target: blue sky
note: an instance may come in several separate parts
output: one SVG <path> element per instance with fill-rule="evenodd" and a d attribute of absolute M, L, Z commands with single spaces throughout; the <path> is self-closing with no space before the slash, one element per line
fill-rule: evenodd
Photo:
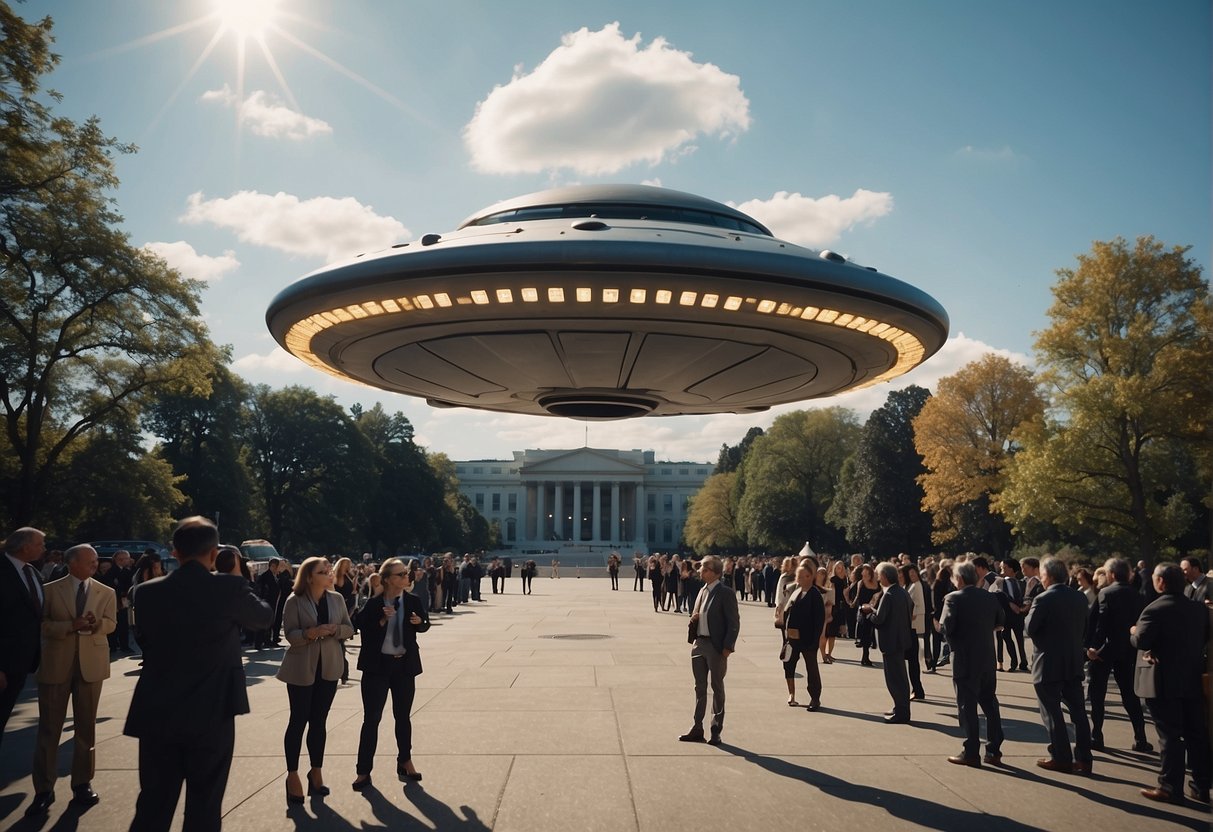
<path fill-rule="evenodd" d="M 51 14 L 62 62 L 48 83 L 66 96 L 58 111 L 76 118 L 97 114 L 107 132 L 142 149 L 120 160 L 118 203 L 133 243 L 151 246 L 185 274 L 207 280 L 202 309 L 216 342 L 231 344 L 237 372 L 254 383 L 308 385 L 347 404 L 379 402 L 410 417 L 424 446 L 460 458 L 503 457 L 522 447 L 576 447 L 588 440 L 583 422 L 429 408 L 424 401 L 349 385 L 314 372 L 276 347 L 264 325 L 264 310 L 278 290 L 330 260 L 456 227 L 467 215 L 498 200 L 560 184 L 646 181 L 742 206 L 787 240 L 842 252 L 932 293 L 951 315 L 952 339 L 938 355 L 895 383 L 929 386 L 990 349 L 1030 362 L 1034 332 L 1046 326 L 1054 273 L 1097 240 L 1150 234 L 1170 244 L 1192 245 L 1190 256 L 1207 270 L 1211 254 L 1212 22 L 1209 2 L 813 2 L 749 5 L 719 2 L 509 3 L 278 0 L 259 41 L 212 0 L 116 0 L 33 2 L 15 6 L 27 20 Z M 736 443 L 752 424 L 767 425 L 784 407 L 764 416 L 675 417 L 589 425 L 591 446 L 653 449 L 663 458 L 713 460 L 721 442 Z M 849 405 L 866 415 L 892 389 L 887 385 L 798 406 Z"/>

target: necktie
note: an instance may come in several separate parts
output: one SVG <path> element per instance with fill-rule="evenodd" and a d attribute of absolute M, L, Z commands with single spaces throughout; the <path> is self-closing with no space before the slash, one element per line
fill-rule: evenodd
<path fill-rule="evenodd" d="M 396 613 L 393 619 L 392 636 L 392 642 L 393 646 L 399 648 L 402 644 L 402 634 L 403 622 L 402 624 L 401 598 L 397 597 L 394 602 Z"/>
<path fill-rule="evenodd" d="M 76 617 L 78 618 L 83 617 L 86 604 L 86 594 L 84 582 L 80 582 L 78 585 L 78 589 L 76 595 Z"/>
<path fill-rule="evenodd" d="M 41 619 L 42 615 L 42 601 L 37 588 L 33 567 L 26 563 L 24 570 L 29 592 L 38 618 Z"/>

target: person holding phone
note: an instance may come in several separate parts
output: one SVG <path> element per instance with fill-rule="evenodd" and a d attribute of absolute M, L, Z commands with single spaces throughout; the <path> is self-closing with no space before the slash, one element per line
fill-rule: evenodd
<path fill-rule="evenodd" d="M 362 673 L 361 692 L 364 711 L 356 764 L 356 778 L 351 787 L 361 792 L 370 786 L 380 720 L 389 692 L 391 696 L 397 746 L 397 774 L 401 781 L 423 779 L 411 760 L 411 709 L 415 694 L 415 679 L 422 671 L 416 635 L 429 631 L 430 623 L 424 604 L 411 592 L 413 573 L 400 558 L 389 558 L 380 567 L 380 587 L 358 614 L 358 627 L 363 636 L 357 666 Z"/>

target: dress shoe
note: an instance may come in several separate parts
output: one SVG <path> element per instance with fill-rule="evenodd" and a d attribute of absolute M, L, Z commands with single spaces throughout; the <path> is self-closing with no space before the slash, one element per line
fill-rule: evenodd
<path fill-rule="evenodd" d="M 351 785 L 351 787 L 355 792 L 360 792 L 364 791 L 372 786 L 372 781 L 370 775 L 363 776 L 359 776 Z"/>
<path fill-rule="evenodd" d="M 1048 770 L 1058 772 L 1072 773 L 1075 765 L 1071 762 L 1064 762 L 1056 760 L 1052 758 L 1040 758 L 1036 763 L 1038 767 Z"/>
<path fill-rule="evenodd" d="M 981 767 L 981 759 L 975 756 L 971 757 L 963 755 L 955 755 L 947 758 L 947 762 L 957 765 L 967 766 L 977 768 Z"/>
<path fill-rule="evenodd" d="M 73 796 L 72 801 L 78 804 L 92 806 L 100 802 L 100 797 L 92 788 L 90 783 L 82 783 L 72 787 Z"/>
<path fill-rule="evenodd" d="M 810 712 L 814 712 L 820 710 L 821 705 L 819 701 L 812 701 L 805 709 Z"/>
<path fill-rule="evenodd" d="M 53 792 L 44 792 L 35 795 L 33 801 L 24 813 L 25 817 L 32 817 L 47 814 L 50 806 L 54 803 L 55 797 Z"/>
<path fill-rule="evenodd" d="M 1093 765 L 1091 761 L 1075 761 L 1072 765 L 1072 773 L 1088 775 L 1092 773 Z"/>
<path fill-rule="evenodd" d="M 1184 801 L 1183 795 L 1174 793 L 1168 789 L 1157 787 L 1139 790 L 1142 796 L 1154 801 L 1163 802 L 1174 804 L 1182 804 Z"/>
<path fill-rule="evenodd" d="M 1199 789 L 1195 783 L 1189 783 L 1186 792 L 1187 797 L 1195 801 L 1206 804 L 1210 804 L 1210 789 Z"/>
<path fill-rule="evenodd" d="M 1104 739 L 1101 733 L 1092 733 L 1090 747 L 1094 750 L 1102 751 L 1105 750 L 1105 746 Z"/>
<path fill-rule="evenodd" d="M 679 741 L 686 742 L 705 742 L 705 736 L 702 730 L 693 730 L 678 737 Z"/>
<path fill-rule="evenodd" d="M 1000 766 L 1002 765 L 1002 757 L 1001 753 L 987 753 L 983 758 L 983 762 L 987 765 Z"/>
<path fill-rule="evenodd" d="M 719 733 L 712 733 L 710 737 L 707 741 L 707 744 L 714 746 L 718 746 L 721 745 L 721 737 Z"/>
<path fill-rule="evenodd" d="M 910 697 L 911 701 L 923 701 L 925 698 L 925 692 L 919 692 L 913 693 Z"/>
<path fill-rule="evenodd" d="M 909 724 L 911 720 L 908 716 L 901 717 L 899 716 L 892 715 L 884 717 L 885 724 Z"/>
<path fill-rule="evenodd" d="M 1144 737 L 1136 739 L 1132 747 L 1133 752 L 1147 753 L 1154 751 L 1154 747 Z"/>
<path fill-rule="evenodd" d="M 875 667 L 874 663 L 869 660 L 861 660 L 861 666 L 868 667 Z"/>
<path fill-rule="evenodd" d="M 328 796 L 331 792 L 330 788 L 322 784 L 315 783 L 310 772 L 307 777 L 307 796 L 317 796 L 321 797 Z"/>
<path fill-rule="evenodd" d="M 399 780 L 403 781 L 406 779 L 414 781 L 422 781 L 422 774 L 416 771 L 408 772 L 405 767 L 405 764 L 402 763 L 397 766 Z"/>
<path fill-rule="evenodd" d="M 305 801 L 305 796 L 301 794 L 297 795 L 292 794 L 290 790 L 289 781 L 285 785 L 286 801 L 288 805 L 302 805 Z"/>

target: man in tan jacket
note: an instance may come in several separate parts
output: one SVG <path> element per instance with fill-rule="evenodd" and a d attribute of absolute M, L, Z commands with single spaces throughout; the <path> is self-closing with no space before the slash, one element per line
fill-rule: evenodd
<path fill-rule="evenodd" d="M 68 570 L 67 576 L 46 584 L 42 628 L 42 655 L 36 678 L 39 692 L 39 723 L 32 772 L 35 796 L 26 816 L 44 815 L 54 800 L 54 786 L 57 774 L 56 758 L 70 697 L 72 706 L 74 729 L 74 749 L 71 773 L 73 800 L 90 806 L 100 799 L 90 786 L 95 766 L 95 730 L 97 710 L 103 681 L 110 676 L 108 636 L 116 628 L 116 596 L 114 590 L 94 579 L 98 563 L 98 553 L 90 546 L 82 544 L 69 548 L 64 557 Z"/>

